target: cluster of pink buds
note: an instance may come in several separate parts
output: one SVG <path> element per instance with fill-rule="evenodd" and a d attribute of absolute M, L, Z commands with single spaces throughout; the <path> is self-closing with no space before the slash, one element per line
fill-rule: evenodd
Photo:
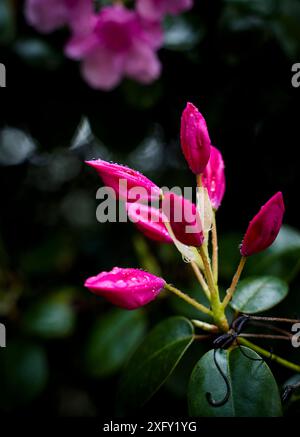
<path fill-rule="evenodd" d="M 66 45 L 65 52 L 68 57 L 82 62 L 82 74 L 89 85 L 95 88 L 106 90 L 110 90 L 119 84 L 123 77 L 128 77 L 146 84 L 151 82 L 159 77 L 161 70 L 161 65 L 156 52 L 162 47 L 164 36 L 162 22 L 166 15 L 175 15 L 190 9 L 193 5 L 193 0 L 136 0 L 133 10 L 124 6 L 122 1 L 96 9 L 93 0 L 26 0 L 25 7 L 25 15 L 28 23 L 41 32 L 49 33 L 63 26 L 68 26 L 71 32 L 71 37 Z"/>
<path fill-rule="evenodd" d="M 225 309 L 233 294 L 244 264 L 247 257 L 264 250 L 270 246 L 278 235 L 282 222 L 284 211 L 283 196 L 279 191 L 264 205 L 250 223 L 240 247 L 242 258 L 237 274 L 223 301 L 221 301 L 218 288 L 218 254 L 216 224 L 216 213 L 223 199 L 225 188 L 224 162 L 221 153 L 216 147 L 212 146 L 205 119 L 194 105 L 188 103 L 182 115 L 181 124 L 181 144 L 183 153 L 190 168 L 196 176 L 197 186 L 197 204 L 171 191 L 162 192 L 158 186 L 138 172 L 124 166 L 99 160 L 90 161 L 86 163 L 96 169 L 106 186 L 113 188 L 117 198 L 122 199 L 126 204 L 127 213 L 136 226 L 146 237 L 161 243 L 174 243 L 187 261 L 191 263 L 194 271 L 210 303 L 210 308 L 206 307 L 197 302 L 192 302 L 197 308 L 213 317 L 217 326 L 223 330 L 229 329 L 225 314 Z M 104 272 L 87 280 L 85 284 L 92 292 L 104 297 L 116 305 L 130 309 L 137 308 L 152 301 L 164 287 L 191 303 L 191 298 L 162 279 L 140 270 L 115 268 L 110 273 Z M 135 188 L 139 194 L 133 200 L 128 193 Z M 150 201 L 155 200 L 155 207 Z M 212 261 L 209 257 L 212 252 Z M 211 236 L 211 248 L 209 245 Z"/>

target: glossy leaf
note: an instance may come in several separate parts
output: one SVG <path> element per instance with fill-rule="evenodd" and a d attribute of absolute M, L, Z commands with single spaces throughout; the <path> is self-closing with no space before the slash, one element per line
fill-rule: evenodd
<path fill-rule="evenodd" d="M 288 284 L 278 278 L 270 276 L 264 276 L 260 277 L 253 277 L 240 281 L 233 298 L 231 302 L 231 307 L 238 311 L 250 314 L 258 313 L 269 309 L 275 306 L 287 296 L 288 292 Z"/>
<path fill-rule="evenodd" d="M 94 377 L 106 377 L 117 371 L 129 357 L 140 342 L 144 335 L 146 327 L 146 321 L 144 312 L 142 310 L 128 311 L 116 309 L 98 319 L 92 328 L 87 343 L 85 354 L 85 366 L 88 373 Z"/>
<path fill-rule="evenodd" d="M 140 407 L 153 396 L 171 374 L 186 351 L 192 342 L 194 332 L 193 327 L 189 321 L 182 317 L 172 317 L 162 322 L 152 330 L 141 345 L 136 351 L 129 362 L 121 381 L 118 399 L 118 409 L 120 414 L 136 410 Z"/>
<path fill-rule="evenodd" d="M 289 415 L 299 416 L 300 408 L 300 385 L 299 386 L 299 387 L 292 389 L 292 390 L 289 395 L 285 402 L 285 408 L 288 412 Z M 286 381 L 283 385 L 283 393 L 287 386 L 296 385 L 300 384 L 300 378 L 300 374 L 295 374 L 297 375 L 294 375 Z"/>
<path fill-rule="evenodd" d="M 167 380 L 165 384 L 165 388 L 174 396 L 180 399 L 186 399 L 186 395 L 189 381 L 191 373 L 194 367 L 196 362 L 209 350 L 209 346 L 208 342 L 201 342 L 193 342 L 184 355 L 181 360 L 179 364 L 175 369 Z"/>
<path fill-rule="evenodd" d="M 259 359 L 259 356 L 255 352 L 248 348 L 242 347 L 244 351 L 250 359 L 243 355 L 239 349 L 229 350 L 218 350 L 216 354 L 217 361 L 225 375 L 227 376 L 231 389 L 228 401 L 222 406 L 216 407 L 209 404 L 205 393 L 211 393 L 213 401 L 221 401 L 224 397 L 226 393 L 226 387 L 223 379 L 214 362 L 213 355 L 213 349 L 203 356 L 197 364 L 192 373 L 189 385 L 188 393 L 189 411 L 191 416 L 200 417 L 272 417 L 282 416 L 280 396 L 276 382 L 267 364 L 263 361 L 254 361 L 250 358 Z"/>
<path fill-rule="evenodd" d="M 44 389 L 47 381 L 48 373 L 48 367 L 46 357 L 44 351 L 41 347 L 29 342 L 22 340 L 9 340 L 6 348 L 0 348 L 0 407 L 8 410 L 14 407 L 27 404 L 39 395 Z"/>

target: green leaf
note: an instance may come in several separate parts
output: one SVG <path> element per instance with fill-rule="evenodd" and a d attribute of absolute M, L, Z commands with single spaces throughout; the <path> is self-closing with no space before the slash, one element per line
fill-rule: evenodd
<path fill-rule="evenodd" d="M 43 349 L 35 344 L 22 340 L 8 340 L 6 348 L 0 348 L 0 408 L 8 410 L 14 407 L 29 403 L 41 393 L 45 387 L 48 375 L 48 367 L 46 357 Z"/>
<path fill-rule="evenodd" d="M 282 415 L 281 402 L 277 384 L 267 364 L 263 361 L 252 361 L 260 358 L 255 352 L 248 348 L 241 347 L 250 359 L 243 355 L 239 348 L 231 350 L 218 350 L 216 353 L 216 359 L 222 370 L 227 377 L 231 388 L 228 401 L 222 406 L 215 407 L 210 405 L 205 394 L 210 393 L 214 401 L 221 401 L 224 397 L 226 393 L 226 386 L 224 380 L 216 367 L 213 356 L 214 350 L 210 351 L 202 357 L 193 370 L 190 381 L 188 391 L 189 412 L 191 416 L 200 417 L 276 417 Z"/>
<path fill-rule="evenodd" d="M 283 384 L 283 385 L 284 390 L 287 386 L 291 386 L 300 384 L 300 376 L 299 374 L 295 374 L 297 375 L 294 375 L 290 378 Z M 290 397 L 290 402 L 300 401 L 300 386 L 293 390 L 291 398 Z"/>
<path fill-rule="evenodd" d="M 270 276 L 264 276 L 262 277 L 253 277 L 240 281 L 240 282 L 235 292 L 231 303 L 231 307 L 238 311 L 250 314 L 258 313 L 269 309 L 275 306 L 287 296 L 288 292 L 288 284 L 281 279 Z"/>
<path fill-rule="evenodd" d="M 59 338 L 69 336 L 73 332 L 75 324 L 75 315 L 69 298 L 71 297 L 65 292 L 53 294 L 35 303 L 25 312 L 22 325 L 25 331 L 31 335 L 34 335 L 43 338 Z"/>
<path fill-rule="evenodd" d="M 165 384 L 165 388 L 169 391 L 172 396 L 186 400 L 186 395 L 190 377 L 192 371 L 194 367 L 196 362 L 209 350 L 207 342 L 193 342 L 184 355 L 181 360 L 179 364 L 167 380 Z"/>
<path fill-rule="evenodd" d="M 127 412 L 136 410 L 148 401 L 157 391 L 167 379 L 173 371 L 184 354 L 193 341 L 194 331 L 192 324 L 186 319 L 182 317 L 172 317 L 162 322 L 153 329 L 148 335 L 145 340 L 133 355 L 126 368 L 120 386 L 118 400 L 118 407 L 119 413 L 124 414 Z"/>
<path fill-rule="evenodd" d="M 289 416 L 293 415 L 298 417 L 300 412 L 300 386 L 298 387 L 293 389 L 285 403 L 284 408 L 285 406 L 285 413 L 289 415 Z M 283 391 L 287 386 L 292 385 L 296 385 L 300 384 L 300 374 L 295 374 L 297 375 L 294 375 L 286 381 L 283 385 Z"/>
<path fill-rule="evenodd" d="M 146 319 L 143 310 L 128 311 L 116 309 L 98 319 L 92 329 L 87 344 L 85 354 L 85 366 L 89 374 L 94 377 L 106 377 L 117 371 L 129 357 L 140 342 L 145 333 L 146 327 Z"/>

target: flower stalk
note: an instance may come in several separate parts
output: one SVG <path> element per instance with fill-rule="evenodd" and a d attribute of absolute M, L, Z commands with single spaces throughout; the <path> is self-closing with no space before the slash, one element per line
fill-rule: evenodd
<path fill-rule="evenodd" d="M 215 323 L 222 331 L 227 332 L 229 329 L 229 325 L 225 313 L 224 308 L 220 300 L 219 292 L 218 287 L 214 280 L 213 273 L 211 267 L 210 261 L 208 256 L 207 249 L 203 245 L 198 249 L 204 265 L 204 270 L 208 286 L 210 290 L 211 300 L 211 306 Z"/>
<path fill-rule="evenodd" d="M 217 284 L 218 282 L 218 239 L 217 232 L 216 217 L 216 213 L 214 210 L 213 213 L 212 220 L 213 218 L 212 225 L 212 269 L 215 283 Z"/>
<path fill-rule="evenodd" d="M 273 353 L 266 350 L 244 338 L 239 337 L 239 343 L 253 350 L 259 354 L 275 362 L 298 373 L 300 373 L 300 365 L 291 362 Z"/>
<path fill-rule="evenodd" d="M 198 310 L 208 315 L 213 316 L 213 314 L 211 310 L 205 306 L 198 302 L 196 300 L 184 293 L 180 290 L 174 287 L 170 284 L 165 284 L 165 289 L 171 292 L 179 297 L 194 307 Z"/>
<path fill-rule="evenodd" d="M 239 280 L 245 265 L 247 258 L 242 256 L 237 269 L 237 270 L 232 280 L 232 282 L 230 286 L 222 303 L 222 305 L 224 308 L 225 309 L 231 300 L 238 284 Z"/>
<path fill-rule="evenodd" d="M 211 297 L 209 287 L 208 287 L 202 274 L 196 263 L 192 261 L 190 264 L 200 285 L 201 285 L 202 289 L 204 292 L 209 301 L 210 301 Z"/>

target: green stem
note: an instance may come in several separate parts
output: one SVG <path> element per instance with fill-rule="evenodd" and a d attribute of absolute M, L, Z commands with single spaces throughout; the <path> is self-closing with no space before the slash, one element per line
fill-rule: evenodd
<path fill-rule="evenodd" d="M 232 282 L 222 303 L 223 307 L 226 308 L 232 298 L 235 291 L 241 275 L 245 265 L 247 258 L 242 256 L 236 272 L 232 280 Z"/>
<path fill-rule="evenodd" d="M 213 275 L 206 248 L 203 247 L 203 245 L 199 247 L 199 252 L 203 262 L 205 274 L 209 289 L 210 289 L 211 297 L 213 298 L 217 298 L 218 296 L 218 291 L 216 287 L 216 285 L 214 281 Z"/>
<path fill-rule="evenodd" d="M 215 325 L 210 324 L 199 320 L 191 320 L 191 321 L 195 327 L 197 327 L 205 331 L 213 333 L 217 333 L 219 330 L 219 328 Z"/>
<path fill-rule="evenodd" d="M 213 211 L 212 231 L 212 247 L 213 251 L 212 258 L 212 265 L 213 263 L 212 269 L 215 283 L 217 284 L 218 282 L 218 238 L 217 234 L 216 217 L 216 213 L 217 212 Z"/>
<path fill-rule="evenodd" d="M 214 320 L 217 325 L 222 331 L 227 332 L 229 329 L 228 321 L 227 320 L 224 309 L 220 300 L 218 288 L 214 281 L 213 275 L 206 248 L 203 245 L 198 249 L 204 265 L 204 270 L 211 297 L 211 304 Z"/>
<path fill-rule="evenodd" d="M 210 293 L 209 289 L 201 272 L 196 263 L 192 261 L 190 264 L 203 290 L 205 294 L 209 301 L 210 301 Z"/>
<path fill-rule="evenodd" d="M 169 284 L 167 284 L 165 285 L 165 289 L 166 289 L 177 295 L 179 297 L 184 300 L 188 303 L 193 306 L 200 311 L 206 314 L 211 316 L 213 315 L 211 310 L 205 306 L 201 304 L 194 299 L 184 293 L 180 290 L 176 288 Z"/>
<path fill-rule="evenodd" d="M 294 371 L 300 373 L 300 365 L 295 364 L 280 357 L 264 349 L 249 341 L 244 338 L 238 337 L 238 339 L 239 343 L 250 348 L 259 354 L 271 360 L 276 362 L 281 365 Z"/>

